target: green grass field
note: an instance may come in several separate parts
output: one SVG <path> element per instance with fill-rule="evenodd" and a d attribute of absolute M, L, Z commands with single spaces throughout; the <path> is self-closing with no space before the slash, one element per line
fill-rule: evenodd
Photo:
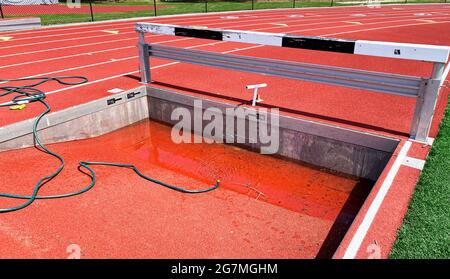
<path fill-rule="evenodd" d="M 426 164 L 416 188 L 406 216 L 399 232 L 397 240 L 390 255 L 390 258 L 398 259 L 403 258 L 450 258 L 450 108 L 447 107 L 446 114 L 442 124 L 437 138 L 427 159 Z"/>

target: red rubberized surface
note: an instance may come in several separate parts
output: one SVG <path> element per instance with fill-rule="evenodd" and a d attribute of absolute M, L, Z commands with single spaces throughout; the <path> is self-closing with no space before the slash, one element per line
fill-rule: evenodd
<path fill-rule="evenodd" d="M 255 258 L 266 257 L 330 257 L 360 207 L 361 202 L 370 190 L 370 184 L 324 172 L 314 168 L 261 155 L 253 152 L 222 144 L 174 144 L 170 137 L 171 129 L 167 126 L 145 121 L 93 139 L 49 145 L 52 150 L 62 155 L 66 159 L 67 169 L 53 181 L 43 187 L 39 194 L 66 193 L 80 188 L 88 183 L 88 178 L 76 170 L 79 159 L 133 163 L 145 174 L 167 183 L 190 188 L 207 188 L 220 178 L 222 184 L 218 190 L 204 194 L 192 195 L 175 192 L 142 179 L 130 170 L 104 167 L 94 167 L 98 174 L 98 184 L 90 191 L 80 196 L 59 200 L 41 200 L 24 210 L 2 216 L 0 227 L 0 236 L 5 239 L 0 257 L 64 257 L 68 245 L 72 243 L 80 246 L 83 257 L 196 257 Z M 1 190 L 29 194 L 29 187 L 42 175 L 50 172 L 57 167 L 57 161 L 37 152 L 34 148 L 0 153 L 3 164 L 14 166 L 11 171 L 2 175 L 3 180 L 12 182 Z M 28 175 L 20 175 L 21 170 L 32 167 L 37 169 Z M 18 201 L 0 199 L 2 205 L 15 205 Z M 24 243 L 25 234 L 30 241 Z"/>
<path fill-rule="evenodd" d="M 152 66 L 166 65 L 152 71 L 155 85 L 182 92 L 223 99 L 238 103 L 248 103 L 252 94 L 244 89 L 247 84 L 265 82 L 270 85 L 261 91 L 264 101 L 263 106 L 278 107 L 285 113 L 354 128 L 399 136 L 407 136 L 415 103 L 415 99 L 284 79 L 190 65 L 152 59 Z M 92 83 L 73 90 L 63 90 L 50 97 L 56 110 L 108 95 L 107 90 L 117 87 L 128 89 L 138 86 L 137 69 L 136 35 L 131 21 L 63 27 L 3 34 L 14 37 L 8 41 L 0 42 L 0 76 L 10 78 L 37 75 L 68 75 L 75 74 L 87 76 Z M 448 45 L 449 38 L 435 35 L 450 27 L 448 19 L 450 11 L 449 5 L 420 5 L 402 6 L 402 10 L 394 9 L 395 5 L 378 8 L 363 7 L 316 9 L 277 10 L 226 14 L 239 17 L 234 19 L 227 19 L 220 15 L 206 15 L 151 19 L 151 21 L 184 25 L 201 25 L 213 28 L 226 28 L 272 32 L 284 32 L 306 35 L 320 35 L 334 37 Z M 326 64 L 405 74 L 426 76 L 430 75 L 431 65 L 427 63 L 301 50 L 249 45 L 156 35 L 148 35 L 148 42 L 161 42 L 167 45 L 221 52 L 226 51 L 235 54 Z M 30 108 L 18 113 L 1 113 L 0 126 L 29 118 L 35 115 L 35 110 Z M 436 120 L 441 116 L 446 100 L 445 96 L 438 107 Z M 50 91 L 58 89 L 57 85 L 44 87 Z M 436 135 L 437 125 L 435 121 L 431 135 Z M 113 34 L 104 31 L 115 31 L 119 33 Z"/>
<path fill-rule="evenodd" d="M 415 99 L 289 80 L 152 59 L 154 86 L 209 98 L 214 98 L 237 104 L 248 104 L 251 94 L 244 85 L 263 82 L 269 85 L 260 91 L 266 107 L 277 107 L 285 114 L 400 138 L 403 143 L 407 136 L 415 103 Z M 130 89 L 139 86 L 136 40 L 133 24 L 136 20 L 127 21 L 56 27 L 30 31 L 0 33 L 0 37 L 13 37 L 8 40 L 0 40 L 0 78 L 9 78 L 45 75 L 82 75 L 89 78 L 89 84 L 65 89 L 53 83 L 41 87 L 50 93 L 47 98 L 55 111 L 110 95 L 107 90 L 115 88 Z M 146 21 L 173 24 L 203 26 L 214 28 L 234 29 L 370 40 L 450 45 L 450 37 L 441 35 L 450 32 L 450 4 L 429 5 L 395 5 L 378 8 L 358 7 L 272 10 L 227 14 L 238 18 L 226 18 L 221 14 L 159 18 L 152 18 Z M 148 34 L 146 40 L 173 46 L 236 54 L 341 66 L 411 75 L 430 76 L 431 65 L 427 63 L 269 47 Z M 114 202 L 127 207 L 130 211 L 109 207 L 110 214 L 96 213 L 89 216 L 78 216 L 72 229 L 63 228 L 74 235 L 86 224 L 100 235 L 114 234 L 115 228 L 122 227 L 131 234 L 121 241 L 121 236 L 103 241 L 92 234 L 81 237 L 100 250 L 108 251 L 108 242 L 127 242 L 126 251 L 117 251 L 101 255 L 95 253 L 90 256 L 147 256 L 178 257 L 182 250 L 175 241 L 159 251 L 152 246 L 131 241 L 133 226 L 126 223 L 134 217 L 146 220 L 146 216 L 132 215 L 141 208 L 134 200 L 141 195 L 142 187 L 120 189 L 134 193 L 119 198 L 117 193 L 108 191 Z M 357 257 L 367 257 L 366 246 L 376 240 L 383 248 L 382 257 L 387 256 L 418 176 L 418 170 L 402 166 L 362 245 Z M 5 229 L 0 235 L 0 240 L 16 237 L 15 243 L 20 245 L 9 244 L 9 255 L 13 257 L 28 256 L 44 256 L 65 257 L 65 252 L 55 253 L 60 248 L 34 249 L 33 236 L 48 233 L 66 241 L 51 224 L 38 227 L 38 221 L 55 216 L 54 209 L 79 205 L 75 203 L 67 205 L 65 201 L 55 201 L 56 207 L 45 212 L 25 211 L 34 218 L 3 221 L 0 227 Z M 228 245 L 225 249 L 229 256 L 243 256 L 243 252 L 256 251 L 253 256 L 309 257 L 318 251 L 308 247 L 308 255 L 293 249 L 286 241 L 291 238 L 276 237 L 264 239 L 256 237 L 257 241 L 247 246 L 235 247 L 235 239 L 210 222 L 206 228 L 222 233 L 208 240 L 199 254 L 186 252 L 185 256 L 218 257 L 222 255 L 213 244 L 223 240 Z M 0 127 L 34 117 L 42 110 L 36 103 L 21 111 L 0 110 Z M 181 208 L 191 213 L 204 203 L 212 205 L 211 195 L 199 198 L 198 202 L 180 202 L 175 205 L 157 203 L 154 210 L 168 213 Z M 289 230 L 308 235 L 314 234 L 317 228 L 294 227 L 295 212 L 291 217 L 277 219 L 276 214 L 270 215 L 277 224 Z M 448 88 L 441 91 L 431 133 L 432 138 L 436 135 L 448 97 Z M 130 177 L 121 177 L 117 171 L 105 168 L 104 185 L 125 185 Z M 233 215 L 239 206 L 253 214 L 266 214 L 237 198 L 230 207 L 224 207 L 216 213 L 229 209 Z M 424 160 L 429 148 L 414 143 L 408 155 Z M 159 231 L 149 238 L 155 242 L 160 237 L 166 215 L 162 214 L 155 223 Z M 117 219 L 101 228 L 93 224 L 112 214 L 118 215 Z M 256 226 L 263 226 L 265 217 L 249 222 L 243 230 Z M 172 234 L 185 237 L 183 228 L 177 226 Z M 265 249 L 273 244 L 285 247 L 285 251 Z M 22 160 L 22 154 L 7 158 L 14 162 Z M 348 242 L 354 230 L 350 229 L 344 242 Z M 368 197 L 366 204 L 374 200 L 375 191 Z M 368 204 L 360 211 L 361 219 L 367 211 Z M 385 178 L 385 173 L 376 184 L 374 190 Z M 95 200 L 99 194 L 87 193 Z M 88 206 L 92 200 L 85 200 L 84 206 Z M 268 246 L 262 245 L 259 241 L 268 241 Z M 138 231 L 144 229 L 133 223 Z M 0 97 L 0 102 L 10 101 Z M 221 216 L 223 222 L 231 221 Z M 46 203 L 38 206 L 46 209 Z M 36 172 L 32 174 L 38 177 L 41 173 Z M 320 224 L 322 230 L 328 225 Z M 31 185 L 34 180 L 30 180 L 26 185 Z M 391 161 L 386 171 L 393 165 Z M 394 220 L 389 223 L 386 218 Z"/>

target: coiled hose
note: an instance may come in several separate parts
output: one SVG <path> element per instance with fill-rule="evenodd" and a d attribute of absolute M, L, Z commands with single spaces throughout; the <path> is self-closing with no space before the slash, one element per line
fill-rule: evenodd
<path fill-rule="evenodd" d="M 220 183 L 219 179 L 212 187 L 204 189 L 191 190 L 168 184 L 145 175 L 138 170 L 134 165 L 108 162 L 96 162 L 80 161 L 78 169 L 91 178 L 91 182 L 87 186 L 80 190 L 63 194 L 42 196 L 37 194 L 42 186 L 50 181 L 58 175 L 63 169 L 65 165 L 64 158 L 48 149 L 40 140 L 38 135 L 37 128 L 42 118 L 51 111 L 51 107 L 45 100 L 46 96 L 45 92 L 36 87 L 50 81 L 58 82 L 59 84 L 69 86 L 82 84 L 88 81 L 86 77 L 78 76 L 61 76 L 57 77 L 36 77 L 13 79 L 0 79 L 0 83 L 7 84 L 13 82 L 30 82 L 29 84 L 23 85 L 10 85 L 0 86 L 0 98 L 11 94 L 13 96 L 10 102 L 0 104 L 0 108 L 31 103 L 35 102 L 39 102 L 45 106 L 45 110 L 37 116 L 33 124 L 33 128 L 34 146 L 41 151 L 58 159 L 61 164 L 54 172 L 39 179 L 34 186 L 33 191 L 31 195 L 21 195 L 5 193 L 0 193 L 0 197 L 26 200 L 24 203 L 17 206 L 5 208 L 0 208 L 0 213 L 10 212 L 22 209 L 30 205 L 37 199 L 53 199 L 69 197 L 78 195 L 88 191 L 93 188 L 97 180 L 96 173 L 90 166 L 98 165 L 118 167 L 131 169 L 139 176 L 144 179 L 157 184 L 179 192 L 193 194 L 209 192 L 219 187 Z M 82 171 L 82 167 L 89 172 L 89 174 Z"/>

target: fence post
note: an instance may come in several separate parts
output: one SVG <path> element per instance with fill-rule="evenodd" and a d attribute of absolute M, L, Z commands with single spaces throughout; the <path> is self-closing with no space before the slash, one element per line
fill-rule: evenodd
<path fill-rule="evenodd" d="M 94 21 L 94 17 L 92 4 L 92 0 L 89 0 L 90 11 L 91 19 L 92 23 Z"/>
<path fill-rule="evenodd" d="M 296 8 L 296 0 L 293 0 L 293 8 Z"/>
<path fill-rule="evenodd" d="M 0 10 L 1 18 L 4 18 L 4 15 L 2 7 L 2 3 L 0 1 Z"/>
<path fill-rule="evenodd" d="M 254 10 L 254 0 L 252 0 L 252 10 Z"/>
<path fill-rule="evenodd" d="M 331 0 L 330 6 L 334 6 L 334 0 Z"/>
<path fill-rule="evenodd" d="M 157 14 L 156 1 L 156 0 L 153 0 L 154 15 L 156 18 Z"/>
<path fill-rule="evenodd" d="M 208 13 L 208 1 L 206 0 L 204 0 L 205 8 L 204 9 L 205 13 Z"/>

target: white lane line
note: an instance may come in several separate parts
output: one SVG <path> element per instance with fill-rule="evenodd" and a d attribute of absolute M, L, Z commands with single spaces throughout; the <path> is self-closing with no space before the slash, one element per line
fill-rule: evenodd
<path fill-rule="evenodd" d="M 149 21 L 157 23 L 171 23 L 175 19 L 179 23 L 184 21 L 189 22 L 201 22 L 215 19 L 219 14 L 214 14 L 213 13 L 206 15 L 207 14 L 193 15 L 193 14 L 173 16 L 163 18 L 161 17 L 157 18 L 145 17 L 125 19 L 121 19 L 114 21 L 92 22 L 94 23 L 87 22 L 70 25 L 59 25 L 51 27 L 45 27 L 39 30 L 22 31 L 18 32 L 1 33 L 5 35 L 15 35 L 57 32 L 61 31 L 86 29 L 102 27 L 120 26 L 141 21 Z M 345 7 L 345 12 L 340 11 L 334 12 L 327 11 L 326 15 L 309 13 L 308 17 L 314 17 L 319 16 L 324 18 L 340 15 L 347 16 L 352 13 L 353 8 Z M 266 13 L 268 16 L 279 15 L 288 15 L 293 13 L 291 12 L 297 12 L 297 10 L 293 11 L 292 9 L 286 9 L 282 11 L 278 10 L 276 12 L 270 13 L 272 10 L 263 10 L 252 12 L 252 14 L 261 14 L 259 18 L 264 17 Z M 429 9 L 432 8 L 428 6 L 422 7 L 410 7 L 406 11 L 400 13 L 410 13 L 413 11 L 434 12 L 434 9 Z M 320 10 L 327 9 L 337 10 L 339 7 L 321 7 Z M 436 11 L 442 11 L 442 6 L 436 6 Z M 303 10 L 318 9 L 316 8 L 303 8 Z M 386 12 L 394 15 L 400 12 Z M 233 13 L 232 11 L 227 13 Z M 241 11 L 245 13 L 246 11 Z"/>
<path fill-rule="evenodd" d="M 414 25 L 429 24 L 434 24 L 429 22 L 427 23 L 418 23 L 401 25 L 387 26 L 370 28 L 366 28 L 358 30 L 347 31 L 339 32 L 331 34 L 322 35 L 320 36 L 325 36 L 348 33 L 356 32 L 360 31 L 373 30 L 384 29 L 385 27 L 392 28 L 406 26 Z M 285 32 L 283 33 L 289 34 L 294 32 L 309 31 L 328 29 L 342 28 L 351 27 L 356 27 L 354 26 L 356 25 L 352 24 L 350 25 L 330 26 L 324 27 L 305 29 L 301 29 L 290 31 Z M 411 21 L 408 19 L 402 19 L 400 20 L 384 21 L 380 22 L 368 23 L 364 23 L 364 25 L 362 26 L 373 25 L 391 23 L 401 22 L 406 21 Z M 444 19 L 448 19 L 448 17 L 441 17 Z M 441 23 L 443 22 L 438 22 Z"/>
<path fill-rule="evenodd" d="M 356 30 L 350 31 L 346 31 L 333 33 L 322 35 L 323 36 L 332 36 L 336 35 L 352 33 L 369 31 L 376 30 L 386 29 L 402 27 L 410 26 L 425 25 L 434 24 L 438 24 L 436 23 L 417 23 L 415 24 L 408 24 L 391 26 L 379 27 L 363 29 Z M 446 23 L 450 22 L 450 21 L 442 21 L 438 23 Z"/>
<path fill-rule="evenodd" d="M 312 31 L 326 29 L 351 27 L 355 25 L 343 25 L 341 26 L 329 26 L 316 28 L 302 29 L 295 30 L 286 32 L 287 34 L 297 32 Z M 49 41 L 45 42 L 41 42 L 30 44 L 26 44 L 28 45 L 43 44 L 53 42 L 69 41 L 70 40 L 87 39 L 108 36 L 114 36 L 112 33 L 107 35 L 94 36 L 74 38 L 62 40 Z M 90 44 L 81 45 L 65 47 L 49 49 L 35 51 L 23 53 L 17 53 L 6 55 L 0 56 L 0 58 L 5 57 L 15 56 L 24 54 L 44 52 L 46 51 L 53 50 L 68 48 L 80 46 L 86 46 Z M 405 21 L 407 19 L 400 19 L 402 20 L 386 21 L 380 22 L 366 23 L 363 25 L 370 25 L 390 23 L 399 22 Z M 267 27 L 265 28 L 252 29 L 255 31 L 276 29 L 284 27 Z M 0 49 L 13 48 L 17 46 L 6 46 L 4 47 L 0 47 Z M 300 24 L 298 25 L 292 25 L 289 27 L 303 26 L 306 24 Z M 129 32 L 125 32 L 121 34 L 127 34 L 134 33 L 134 31 Z M 325 35 L 325 36 L 337 34 L 341 34 L 342 32 L 338 33 L 330 34 Z M 377 30 L 375 29 L 365 29 L 360 31 L 371 30 Z M 239 24 L 233 27 L 239 27 L 243 25 Z M 398 27 L 403 26 L 410 26 L 408 25 L 397 25 Z M 98 43 L 93 43 L 96 44 L 104 43 L 103 41 Z M 355 31 L 344 31 L 350 33 Z M 447 17 L 442 17 L 445 19 Z M 417 25 L 416 23 L 412 25 Z M 234 26 L 229 26 L 231 28 Z M 160 36 L 162 35 L 157 35 Z M 116 40 L 119 41 L 121 40 Z M 108 41 L 111 42 L 113 41 Z"/>
<path fill-rule="evenodd" d="M 64 56 L 60 56 L 46 59 L 29 61 L 15 64 L 11 64 L 3 66 L 0 66 L 0 69 L 26 65 L 31 64 L 37 63 L 46 62 L 62 59 L 74 57 L 87 55 L 91 55 L 101 53 L 120 50 L 132 48 L 136 48 L 136 46 L 132 45 L 130 46 L 120 47 L 116 48 L 112 48 L 103 50 L 86 52 L 69 55 Z M 181 39 L 162 41 L 158 41 L 153 43 L 159 43 L 174 42 L 187 40 L 191 40 L 193 38 L 181 38 Z"/>
<path fill-rule="evenodd" d="M 344 19 L 344 20 L 348 19 L 348 15 L 344 17 L 340 17 L 332 18 L 328 21 L 320 18 L 316 19 L 310 19 L 308 23 L 305 23 L 305 20 L 298 20 L 300 19 L 292 20 L 286 20 L 283 22 L 290 23 L 288 24 L 285 25 L 290 27 L 295 26 L 323 25 L 327 25 L 334 24 L 338 21 Z M 413 19 L 417 17 L 413 16 L 409 14 L 402 16 L 398 15 L 394 15 L 387 17 L 382 17 L 376 16 L 368 18 L 364 18 L 363 20 L 357 21 L 348 21 L 347 22 L 360 25 L 367 24 L 371 24 L 382 23 L 386 21 L 387 19 L 392 18 L 398 19 L 401 18 L 405 19 L 408 18 Z M 276 25 L 278 23 L 264 22 L 256 22 L 258 23 L 240 25 L 241 27 L 245 26 L 246 27 L 251 26 L 268 24 L 272 24 Z M 218 24 L 217 25 L 213 24 L 208 24 L 210 28 L 216 28 Z M 291 21 L 293 23 L 297 22 L 301 22 L 301 24 L 291 25 Z M 369 22 L 365 23 L 365 21 L 372 21 L 377 20 L 377 22 Z M 276 19 L 273 21 L 279 21 L 282 19 Z M 310 22 L 313 20 L 317 21 L 319 22 Z M 383 21 L 378 21 L 380 19 Z M 281 24 L 280 26 L 285 26 Z M 219 27 L 222 28 L 224 27 Z"/>
<path fill-rule="evenodd" d="M 344 23 L 348 23 L 358 25 L 362 25 L 364 24 L 358 21 L 343 21 Z"/>
<path fill-rule="evenodd" d="M 13 67 L 27 65 L 36 63 L 47 62 L 62 59 L 80 56 L 96 54 L 96 53 L 100 53 L 112 51 L 125 49 L 130 48 L 134 48 L 137 46 L 128 46 L 124 47 L 121 47 L 108 49 L 104 50 L 89 52 L 77 53 L 77 54 L 62 56 L 45 59 L 39 60 L 35 60 L 19 63 L 0 66 L 0 69 Z"/>
<path fill-rule="evenodd" d="M 139 72 L 139 70 L 134 71 L 120 74 L 89 82 L 69 87 L 66 87 L 46 93 L 46 95 L 57 93 L 71 89 L 72 89 L 93 84 L 104 81 L 110 80 L 116 78 L 122 77 L 128 75 L 134 74 Z M 223 52 L 221 53 L 230 53 L 245 50 L 261 47 L 263 46 L 261 45 L 256 45 L 254 46 L 246 47 Z M 156 69 L 160 68 L 177 64 L 181 63 L 179 62 L 171 62 L 169 63 L 160 65 L 152 67 L 150 68 L 152 69 Z M 188 47 L 186 48 L 193 48 L 211 45 L 225 43 L 227 42 L 218 42 L 220 43 L 214 42 L 216 43 L 212 43 L 199 45 Z"/>
<path fill-rule="evenodd" d="M 81 47 L 96 45 L 115 42 L 130 40 L 137 40 L 135 39 L 137 38 L 133 37 L 132 38 L 116 39 L 117 40 L 104 41 L 92 43 L 82 44 L 67 46 L 53 48 L 40 50 L 23 52 L 17 53 L 8 54 L 4 55 L 0 55 L 0 58 L 11 57 L 23 55 L 33 54 L 52 51 L 66 49 Z M 271 28 L 265 28 L 253 29 L 254 31 L 270 29 L 276 28 L 278 27 L 273 27 Z M 151 36 L 147 36 L 147 38 L 152 38 L 158 36 L 164 36 L 162 35 L 149 35 Z M 239 25 L 241 24 L 231 26 L 237 28 L 242 25 Z M 104 36 L 112 36 L 110 35 L 101 35 Z M 11 47 L 16 47 L 14 46 L 8 46 Z"/>
<path fill-rule="evenodd" d="M 131 59 L 137 58 L 139 56 L 128 56 L 130 57 L 116 58 L 111 58 L 110 60 L 101 62 L 84 65 L 70 68 L 65 68 L 60 70 L 50 71 L 52 72 L 41 73 L 37 75 L 35 74 L 30 76 L 22 77 L 20 78 L 26 78 L 38 76 L 48 76 L 48 75 L 62 72 L 80 69 L 96 66 L 107 64 L 115 62 L 119 62 Z M 156 42 L 159 44 L 177 41 L 179 40 L 166 40 L 168 41 L 164 41 Z M 215 43 L 211 43 L 207 45 L 210 45 Z M 189 38 L 187 38 L 182 39 L 185 40 Z M 130 46 L 134 48 L 136 46 Z M 1 81 L 0 84 L 2 83 Z M 7 82 L 2 82 L 5 83 Z"/>
<path fill-rule="evenodd" d="M 390 170 L 389 171 L 380 188 L 370 206 L 361 223 L 358 227 L 349 244 L 344 254 L 343 259 L 351 259 L 355 258 L 360 247 L 382 203 L 394 180 L 407 155 L 408 151 L 412 145 L 412 141 L 406 141 L 402 147 Z"/>
<path fill-rule="evenodd" d="M 51 43 L 56 43 L 69 41 L 73 41 L 85 39 L 90 39 L 106 37 L 113 37 L 119 34 L 112 34 L 110 33 L 108 34 L 93 36 L 79 37 L 64 39 L 60 39 L 48 41 L 42 41 L 34 43 L 30 43 L 15 45 L 6 46 L 0 47 L 0 49 L 5 49 L 21 47 L 26 47 L 35 45 L 39 45 Z M 130 34 L 135 34 L 135 31 L 131 31 L 129 32 L 124 32 L 119 35 Z"/>
<path fill-rule="evenodd" d="M 254 29 L 255 31 L 260 30 L 264 30 L 278 28 L 276 27 L 270 27 L 266 28 L 262 28 Z M 322 29 L 324 28 L 313 28 L 315 29 L 297 30 L 300 31 L 309 31 L 313 30 Z M 52 58 L 51 60 L 61 59 L 63 57 L 58 57 L 56 58 Z M 185 38 L 182 40 L 193 39 L 191 38 Z M 386 26 L 382 28 L 390 28 L 390 26 Z M 368 30 L 370 29 L 365 29 L 363 30 L 358 30 L 361 31 Z M 378 24 L 376 23 L 371 23 L 374 24 Z M 295 32 L 297 31 L 293 31 L 291 32 Z M 90 53 L 94 53 L 96 52 L 92 52 Z M 78 55 L 74 55 L 72 56 L 76 56 Z M 9 66 L 5 66 L 3 67 L 7 67 Z M 330 27 L 325 28 L 326 29 Z M 177 40 L 172 40 L 175 41 Z M 109 50 L 104 50 L 107 51 Z M 110 61 L 113 62 L 115 61 Z M 385 21 L 384 23 L 386 23 Z M 156 36 L 158 36 L 157 34 Z M 327 36 L 326 34 L 325 36 Z M 151 37 L 150 35 L 149 37 Z M 2 68 L 1 66 L 0 68 Z"/>
<path fill-rule="evenodd" d="M 74 25 L 66 28 L 58 27 L 59 26 L 52 27 L 48 27 L 38 30 L 33 30 L 21 32 L 12 32 L 7 34 L 15 34 L 15 35 L 43 33 L 56 32 L 60 31 L 73 30 L 76 28 L 76 30 L 84 29 L 99 28 L 97 27 L 104 28 L 102 27 L 114 28 L 117 26 L 122 26 L 131 24 L 136 22 L 149 21 L 156 23 L 171 23 L 176 19 L 178 24 L 187 24 L 201 22 L 210 22 L 212 23 L 217 22 L 219 23 L 224 21 L 216 15 L 210 14 L 210 16 L 206 18 L 201 14 L 198 15 L 186 16 L 188 18 L 180 18 L 183 19 L 179 21 L 180 17 L 164 18 L 153 18 L 149 17 L 143 18 L 132 18 L 127 20 L 123 20 L 114 22 L 114 21 L 106 23 L 80 23 L 83 25 Z M 269 14 L 260 16 L 256 19 L 248 20 L 251 21 L 257 21 L 257 20 L 274 17 L 287 14 L 279 11 Z M 72 34 L 67 32 L 63 34 L 55 34 L 58 35 Z M 92 31 L 97 31 L 100 29 L 96 29 Z"/>
<path fill-rule="evenodd" d="M 107 80 L 122 76 L 124 75 L 133 73 L 137 73 L 139 71 L 135 71 L 131 72 L 123 74 L 110 77 L 104 79 L 98 80 L 88 83 L 80 85 L 81 86 L 82 86 Z M 222 53 L 227 53 L 249 49 L 253 48 L 262 47 L 261 45 L 257 45 L 257 46 L 248 47 L 246 48 L 238 49 L 231 51 L 224 52 Z M 174 63 L 170 63 L 154 67 L 152 69 L 160 68 L 161 67 L 168 66 L 180 63 L 178 62 L 172 62 Z M 78 87 L 80 86 L 76 86 L 72 87 L 66 88 L 63 90 L 57 90 L 50 92 L 49 93 L 49 94 L 58 92 L 70 89 L 71 88 Z M 193 48 L 198 46 L 194 46 L 192 47 L 187 47 L 189 48 Z M 209 45 L 211 44 L 206 44 Z"/>
<path fill-rule="evenodd" d="M 75 32 L 63 34 L 59 34 L 47 35 L 44 37 L 64 36 L 77 34 L 96 33 L 108 31 L 109 30 L 94 29 L 96 30 L 92 30 L 83 32 Z M 114 26 L 107 26 L 111 29 L 117 30 L 128 29 L 132 30 L 132 31 L 121 33 L 126 34 L 133 33 L 133 25 L 128 25 L 131 24 L 127 22 L 128 26 L 120 28 L 114 28 Z M 248 25 L 248 26 L 264 24 L 264 21 L 262 24 L 260 18 L 256 19 L 248 20 L 239 21 L 239 22 L 239 26 L 247 26 L 240 23 L 259 21 L 257 23 Z M 65 40 L 44 41 L 40 40 L 39 42 L 26 44 L 24 45 L 32 45 L 48 43 L 54 42 L 65 41 Z M 208 25 L 213 25 L 216 21 L 218 24 L 216 25 L 230 25 L 230 22 L 223 22 L 223 20 L 215 21 L 208 23 Z M 42 39 L 42 36 L 36 36 L 34 37 L 19 38 L 14 40 L 15 41 L 34 39 Z M 87 37 L 81 37 L 68 39 L 66 40 L 85 39 L 90 38 L 101 37 L 102 36 L 91 36 Z M 268 17 L 269 23 L 273 20 L 277 19 L 277 17 Z M 10 46 L 0 47 L 0 49 L 9 48 L 15 47 L 17 45 Z M 232 24 L 230 27 L 236 26 L 236 24 Z M 105 36 L 107 35 L 102 35 Z"/>
<path fill-rule="evenodd" d="M 42 73 L 38 75 L 33 75 L 27 77 L 43 76 L 47 76 L 47 75 L 59 73 L 68 71 L 77 70 L 85 68 L 93 67 L 108 64 L 118 62 L 120 62 L 132 59 L 138 58 L 138 56 L 130 56 L 132 57 L 128 57 L 113 59 L 109 59 L 111 60 L 95 63 L 69 68 L 53 71 L 45 73 Z"/>
<path fill-rule="evenodd" d="M 56 34 L 46 35 L 44 36 L 40 35 L 32 37 L 23 37 L 14 39 L 14 42 L 26 40 L 41 39 L 46 39 L 52 37 L 56 37 L 71 36 L 79 34 L 96 33 L 98 33 L 105 30 L 98 29 L 94 29 L 96 30 L 84 31 L 78 32 L 74 32 L 62 34 Z M 127 24 L 127 26 L 126 27 L 114 28 L 114 30 L 118 30 L 118 31 L 122 30 L 127 29 L 133 30 L 133 25 Z"/>
<path fill-rule="evenodd" d="M 414 20 L 424 22 L 433 23 L 438 23 L 436 21 L 428 19 L 416 19 Z"/>
<path fill-rule="evenodd" d="M 334 17 L 331 14 L 330 17 L 324 16 L 318 19 L 314 18 L 316 16 L 311 16 L 304 19 L 297 19 L 292 21 L 302 21 L 302 22 L 314 20 L 320 20 L 320 22 L 315 24 L 324 24 L 331 23 L 339 19 L 347 19 L 348 15 L 341 17 Z M 116 24 L 102 25 L 98 25 L 94 27 L 108 27 L 111 29 L 132 29 L 132 23 L 139 21 L 139 20 L 134 21 L 130 20 L 129 22 Z M 268 24 L 272 21 L 277 19 L 277 17 L 274 18 L 272 14 L 266 17 L 268 18 L 262 18 L 270 21 L 268 22 L 260 21 L 261 17 L 257 19 L 245 20 L 240 21 L 240 23 L 259 21 L 257 23 L 245 25 L 240 26 L 248 26 L 255 25 Z M 103 31 L 100 29 L 95 29 L 87 31 L 81 32 L 68 32 L 63 34 L 53 34 L 45 35 L 46 38 L 50 37 L 59 36 L 64 36 L 78 34 L 82 34 Z M 414 17 L 416 16 L 411 16 L 410 12 L 399 13 L 397 12 L 393 12 L 391 13 L 385 13 L 391 16 L 396 18 L 400 17 L 404 14 L 406 15 L 403 17 Z M 222 20 L 217 20 L 211 21 L 209 19 L 207 25 L 228 25 L 229 23 Z M 18 38 L 13 41 L 25 40 L 37 38 L 41 40 L 42 36 L 36 36 L 34 37 L 30 37 Z M 375 19 L 381 17 L 376 14 L 372 17 L 365 18 L 368 20 Z M 51 30 L 39 30 L 32 33 L 47 32 Z M 126 27 L 116 28 L 114 27 L 123 25 L 127 25 Z M 192 22 L 196 22 L 193 20 L 187 20 L 184 22 Z M 183 24 L 183 20 L 177 23 L 178 25 Z M 81 27 L 76 29 L 77 31 L 80 29 L 84 29 L 86 27 Z M 74 27 L 66 29 L 69 30 L 74 30 Z M 305 25 L 311 25 L 315 23 L 309 23 Z M 327 21 L 324 21 L 324 17 Z"/>
<path fill-rule="evenodd" d="M 21 53 L 16 53 L 4 55 L 0 55 L 0 58 L 10 57 L 23 55 L 39 53 L 52 51 L 59 50 L 74 48 L 89 46 L 102 44 L 118 42 L 123 41 L 136 40 L 136 38 L 132 37 L 133 38 L 115 39 L 117 40 L 104 41 L 92 43 L 76 45 L 72 45 L 68 46 L 53 48 L 41 50 L 32 51 Z M 163 36 L 161 35 L 154 35 L 157 36 Z"/>

